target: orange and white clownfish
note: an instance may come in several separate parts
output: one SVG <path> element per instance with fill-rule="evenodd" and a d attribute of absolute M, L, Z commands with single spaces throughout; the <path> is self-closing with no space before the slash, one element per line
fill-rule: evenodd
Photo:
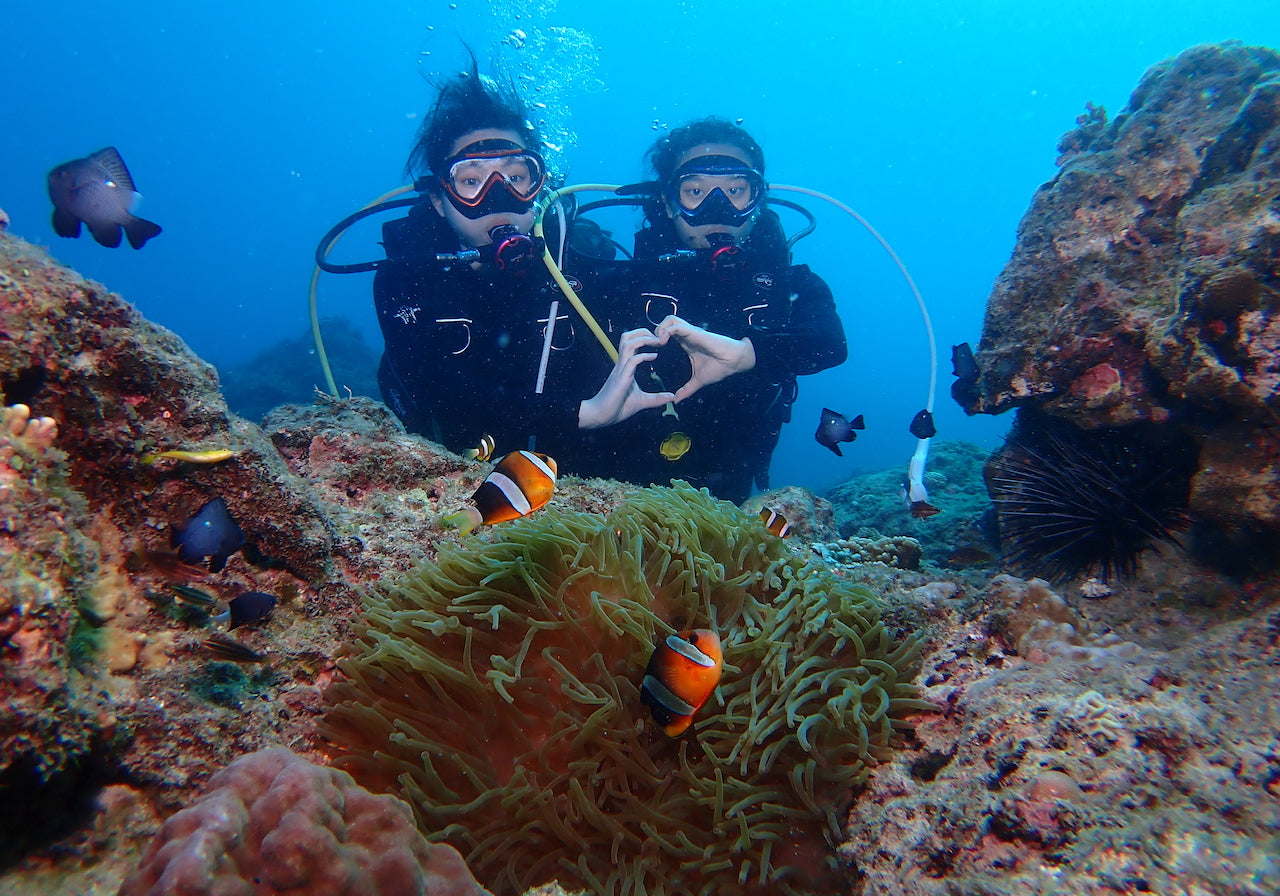
<path fill-rule="evenodd" d="M 491 459 L 496 443 L 492 436 L 486 434 L 481 437 L 477 446 L 467 449 L 462 453 L 469 459 L 485 462 Z"/>
<path fill-rule="evenodd" d="M 669 737 L 678 737 L 690 727 L 694 715 L 712 694 L 721 677 L 723 662 L 720 640 L 715 632 L 707 629 L 696 629 L 668 636 L 655 649 L 649 661 L 641 688 L 641 701 L 650 707 L 653 719 Z"/>
<path fill-rule="evenodd" d="M 456 525 L 464 535 L 479 526 L 509 521 L 529 514 L 545 505 L 553 495 L 558 469 L 555 460 L 546 455 L 520 449 L 501 458 L 471 498 L 475 505 L 445 519 L 446 525 Z"/>
<path fill-rule="evenodd" d="M 785 537 L 791 532 L 791 527 L 789 522 L 786 517 L 776 511 L 769 508 L 764 508 L 760 511 L 759 516 L 768 531 L 772 534 L 779 537 Z"/>

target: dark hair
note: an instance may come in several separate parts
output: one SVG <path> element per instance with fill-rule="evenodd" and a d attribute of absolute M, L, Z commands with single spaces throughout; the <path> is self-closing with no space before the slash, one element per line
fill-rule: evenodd
<path fill-rule="evenodd" d="M 488 128 L 510 130 L 518 133 L 525 148 L 542 153 L 543 145 L 534 127 L 528 120 L 526 106 L 510 81 L 483 78 L 480 74 L 474 53 L 468 50 L 471 61 L 470 71 L 460 74 L 442 85 L 435 103 L 424 124 L 406 165 L 406 175 L 413 178 L 429 173 L 440 173 L 454 143 L 462 136 L 472 131 Z"/>
<path fill-rule="evenodd" d="M 764 175 L 764 155 L 757 142 L 742 128 L 733 122 L 715 117 L 708 117 L 677 128 L 661 138 L 647 151 L 645 158 L 659 182 L 665 181 L 674 171 L 680 157 L 690 149 L 701 144 L 716 143 L 732 145 L 744 151 L 751 166 Z"/>

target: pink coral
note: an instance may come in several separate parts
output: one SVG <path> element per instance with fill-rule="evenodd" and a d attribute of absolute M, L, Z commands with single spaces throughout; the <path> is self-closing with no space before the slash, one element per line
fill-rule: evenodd
<path fill-rule="evenodd" d="M 273 894 L 360 894 L 364 896 L 487 896 L 452 846 L 429 844 L 414 827 L 410 807 L 394 797 L 369 793 L 344 772 L 315 765 L 283 748 L 270 748 L 240 758 L 211 779 L 204 793 L 194 804 L 169 818 L 135 870 L 123 883 L 118 896 L 205 896 L 269 896 Z"/>

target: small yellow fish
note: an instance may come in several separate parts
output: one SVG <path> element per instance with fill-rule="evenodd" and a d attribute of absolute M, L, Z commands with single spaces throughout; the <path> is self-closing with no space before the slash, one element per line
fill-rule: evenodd
<path fill-rule="evenodd" d="M 235 457 L 238 452 L 227 449 L 213 449 L 201 451 L 175 450 L 154 453 L 149 453 L 142 455 L 141 460 L 143 464 L 153 464 L 162 459 L 169 459 L 198 464 L 212 464 L 221 462 Z"/>
<path fill-rule="evenodd" d="M 673 462 L 683 457 L 691 449 L 691 439 L 685 432 L 677 431 L 672 433 L 664 439 L 659 448 L 660 454 L 667 460 Z"/>

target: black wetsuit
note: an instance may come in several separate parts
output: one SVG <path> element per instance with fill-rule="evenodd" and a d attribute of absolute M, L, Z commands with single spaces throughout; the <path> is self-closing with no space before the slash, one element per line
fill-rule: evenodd
<path fill-rule="evenodd" d="M 635 262 L 617 268 L 608 282 L 611 330 L 655 327 L 669 313 L 722 336 L 751 339 L 757 361 L 754 368 L 705 387 L 676 406 L 678 421 L 658 409 L 644 411 L 610 430 L 612 476 L 644 484 L 683 479 L 737 504 L 749 497 L 753 483 L 767 489 L 770 458 L 797 394 L 797 376 L 815 373 L 842 363 L 847 355 L 845 336 L 829 286 L 805 265 L 791 265 L 780 222 L 774 212 L 763 212 L 734 267 L 725 263 L 712 271 L 706 252 L 690 257 L 663 258 L 680 248 L 670 222 L 660 221 L 637 234 Z M 652 366 L 667 390 L 674 391 L 690 377 L 689 359 L 674 342 L 662 348 Z M 663 440 L 675 430 L 689 436 L 689 448 L 683 456 L 669 461 L 661 452 Z M 642 372 L 639 381 L 647 391 L 657 391 L 657 385 Z M 684 440 L 671 441 L 668 452 Z"/>
<path fill-rule="evenodd" d="M 386 347 L 378 373 L 383 398 L 411 432 L 420 433 L 458 452 L 476 445 L 485 433 L 494 436 L 497 454 L 531 448 L 555 457 L 563 473 L 584 472 L 580 464 L 594 451 L 592 434 L 577 430 L 578 405 L 600 388 L 613 365 L 538 260 L 522 276 L 501 272 L 486 264 L 474 270 L 468 262 L 438 261 L 435 254 L 457 252 L 457 238 L 428 204 L 415 205 L 407 217 L 384 224 L 384 245 L 388 258 L 377 270 L 374 285 L 375 304 Z M 557 319 L 541 392 L 537 387 L 551 302 L 558 301 Z"/>

